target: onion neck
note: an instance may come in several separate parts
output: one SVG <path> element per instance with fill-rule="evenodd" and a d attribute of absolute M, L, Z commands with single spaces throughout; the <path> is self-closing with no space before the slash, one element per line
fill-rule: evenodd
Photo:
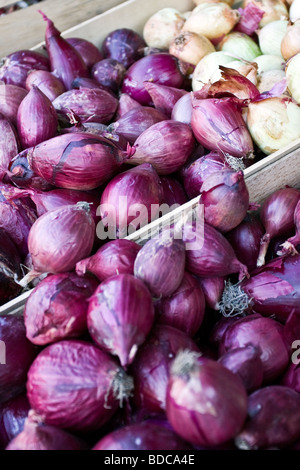
<path fill-rule="evenodd" d="M 194 369 L 195 369 L 198 358 L 201 357 L 201 353 L 199 353 L 189 350 L 183 350 L 178 353 L 172 364 L 171 369 L 171 375 L 180 376 L 189 376 Z"/>
<path fill-rule="evenodd" d="M 259 254 L 257 261 L 257 267 L 260 267 L 264 265 L 265 263 L 265 259 L 270 242 L 271 238 L 270 234 L 268 233 L 267 233 L 262 237 L 261 242 Z"/>

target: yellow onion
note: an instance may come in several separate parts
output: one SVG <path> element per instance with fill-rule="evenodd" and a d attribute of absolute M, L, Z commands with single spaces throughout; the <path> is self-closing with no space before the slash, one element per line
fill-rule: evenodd
<path fill-rule="evenodd" d="M 258 68 L 257 71 L 258 75 L 271 70 L 284 70 L 284 61 L 282 57 L 268 54 L 262 54 L 262 55 L 255 58 L 253 62 L 257 64 Z"/>
<path fill-rule="evenodd" d="M 211 41 L 204 36 L 189 31 L 185 31 L 177 35 L 170 44 L 169 53 L 183 61 L 195 65 L 197 65 L 200 60 L 205 56 L 210 53 L 215 51 L 215 48 Z"/>
<path fill-rule="evenodd" d="M 288 90 L 290 93 L 293 99 L 299 104 L 300 104 L 300 51 L 299 53 L 292 57 L 287 63 L 286 70 L 285 69 L 287 80 L 288 86 Z"/>
<path fill-rule="evenodd" d="M 244 8 L 250 3 L 252 3 L 265 12 L 259 24 L 261 28 L 272 21 L 288 19 L 288 10 L 283 0 L 244 0 L 243 6 Z"/>
<path fill-rule="evenodd" d="M 247 122 L 248 128 L 253 139 L 260 149 L 267 155 L 272 153 L 282 148 L 291 142 L 300 137 L 300 108 L 289 98 L 274 97 L 259 101 L 250 103 L 248 107 Z"/>
<path fill-rule="evenodd" d="M 257 87 L 260 92 L 261 93 L 265 92 L 270 91 L 275 84 L 285 79 L 286 76 L 284 71 L 282 70 L 270 70 L 259 75 L 259 77 Z M 280 96 L 289 96 L 287 92 L 285 92 Z"/>
<path fill-rule="evenodd" d="M 223 38 L 221 42 L 218 45 L 218 50 L 231 53 L 235 55 L 239 58 L 250 61 L 254 60 L 258 56 L 262 54 L 260 49 L 253 39 L 250 38 L 247 34 L 239 32 L 232 32 Z"/>
<path fill-rule="evenodd" d="M 193 11 L 191 16 L 186 21 L 183 27 L 183 31 L 188 31 L 204 35 L 210 40 L 219 38 L 231 31 L 239 20 L 240 16 L 239 12 L 230 8 L 226 3 L 209 3 L 205 2 L 198 5 Z"/>
<path fill-rule="evenodd" d="M 289 15 L 290 21 L 294 23 L 298 20 L 300 19 L 300 1 L 298 0 L 293 0 L 289 10 Z"/>
<path fill-rule="evenodd" d="M 288 20 L 277 20 L 269 23 L 259 30 L 258 34 L 259 44 L 261 50 L 263 54 L 269 54 L 281 57 L 281 42 L 283 38 L 286 33 L 288 25 Z"/>
<path fill-rule="evenodd" d="M 281 53 L 284 59 L 287 60 L 291 58 L 294 55 L 300 52 L 300 21 L 292 25 L 288 25 L 286 32 L 282 40 L 281 45 Z"/>
<path fill-rule="evenodd" d="M 143 33 L 144 39 L 148 46 L 161 49 L 165 49 L 169 48 L 171 42 L 177 35 L 180 31 L 185 22 L 184 16 L 177 10 L 173 8 L 163 8 L 150 17 L 144 26 Z"/>
<path fill-rule="evenodd" d="M 221 70 L 219 70 L 219 65 L 229 67 L 229 63 L 235 62 L 239 62 L 238 60 L 234 60 L 234 57 L 222 51 L 214 52 L 207 55 L 200 60 L 195 69 L 193 74 L 192 81 L 192 87 L 193 91 L 197 91 L 201 89 L 207 82 L 213 83 L 221 79 Z M 234 68 L 231 63 L 230 68 Z"/>

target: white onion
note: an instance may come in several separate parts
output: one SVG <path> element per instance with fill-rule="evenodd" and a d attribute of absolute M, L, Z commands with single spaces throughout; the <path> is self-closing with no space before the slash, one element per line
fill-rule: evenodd
<path fill-rule="evenodd" d="M 298 53 L 290 59 L 287 63 L 286 70 L 285 69 L 287 79 L 288 87 L 288 89 L 293 99 L 299 104 L 300 104 L 300 53 Z"/>
<path fill-rule="evenodd" d="M 286 33 L 283 38 L 281 44 L 281 53 L 284 59 L 287 60 L 291 58 L 291 57 L 299 52 L 300 52 L 300 21 L 297 21 L 297 22 L 291 25 L 291 24 L 288 25 Z"/>
<path fill-rule="evenodd" d="M 284 70 L 285 65 L 284 61 L 281 56 L 276 56 L 268 54 L 264 54 L 254 59 L 254 61 L 258 66 L 258 74 L 263 74 L 261 73 L 267 72 L 271 70 Z"/>
<path fill-rule="evenodd" d="M 291 21 L 293 23 L 300 19 L 300 0 L 293 0 L 289 10 L 289 17 Z"/>
<path fill-rule="evenodd" d="M 300 137 L 300 108 L 290 98 L 276 98 L 270 98 L 260 101 L 250 103 L 248 107 L 247 122 L 247 126 L 254 141 L 263 152 L 268 155 L 284 147 Z"/>
<path fill-rule="evenodd" d="M 249 61 L 253 60 L 258 56 L 262 54 L 260 49 L 253 39 L 252 39 L 246 34 L 238 32 L 232 32 L 224 37 L 224 38 L 218 45 L 218 50 L 228 52 L 235 55 L 240 58 Z"/>
<path fill-rule="evenodd" d="M 149 47 L 164 49 L 168 49 L 172 40 L 177 36 L 185 22 L 184 16 L 177 10 L 173 8 L 165 8 L 158 11 L 150 17 L 144 26 L 143 32 L 143 36 L 145 41 Z"/>
<path fill-rule="evenodd" d="M 221 72 L 219 69 L 219 65 L 226 66 L 234 60 L 232 56 L 224 52 L 220 51 L 218 52 L 213 52 L 203 57 L 197 65 L 194 71 L 192 79 L 192 87 L 193 91 L 200 90 L 205 84 L 209 82 L 213 83 L 217 81 L 221 78 Z"/>
<path fill-rule="evenodd" d="M 261 50 L 263 54 L 268 54 L 282 57 L 281 50 L 281 42 L 287 31 L 288 24 L 288 20 L 278 20 L 269 23 L 262 28 L 258 33 L 259 45 Z"/>

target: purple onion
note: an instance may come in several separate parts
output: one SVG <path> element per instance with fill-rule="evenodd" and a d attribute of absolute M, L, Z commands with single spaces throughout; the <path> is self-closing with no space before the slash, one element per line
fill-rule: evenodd
<path fill-rule="evenodd" d="M 283 325 L 276 321 L 270 318 L 265 318 L 258 314 L 254 314 L 238 320 L 231 325 L 226 331 L 221 341 L 220 348 L 221 353 L 231 351 L 236 348 L 244 347 L 250 344 L 259 349 L 260 353 L 260 357 L 263 367 L 263 384 L 272 382 L 282 374 L 288 365 L 290 357 L 290 353 L 283 334 Z"/>
<path fill-rule="evenodd" d="M 78 275 L 84 275 L 87 271 L 93 274 L 101 281 L 103 281 L 118 274 L 134 274 L 134 262 L 141 247 L 136 243 L 130 240 L 122 239 L 116 239 L 108 242 L 103 246 L 92 256 L 78 262 L 76 266 L 76 271 Z"/>
<path fill-rule="evenodd" d="M 198 354 L 187 351 L 183 351 L 177 355 L 172 365 L 170 377 L 168 384 L 166 403 L 166 413 L 169 421 L 176 433 L 188 442 L 199 446 L 216 446 L 225 443 L 236 436 L 243 426 L 247 413 L 247 393 L 239 377 L 219 363 L 211 359 L 203 358 Z"/>
<path fill-rule="evenodd" d="M 160 178 L 163 190 L 164 196 L 164 203 L 168 205 L 170 208 L 175 205 L 180 205 L 184 204 L 189 201 L 181 183 L 173 176 L 165 176 Z"/>
<path fill-rule="evenodd" d="M 149 239 L 141 249 L 137 255 L 134 265 L 134 275 L 145 283 L 154 297 L 158 298 L 170 296 L 178 289 L 183 279 L 185 267 L 185 246 L 182 240 L 174 238 L 165 234 L 154 239 Z"/>
<path fill-rule="evenodd" d="M 148 81 L 144 83 L 144 87 L 148 92 L 156 109 L 163 113 L 171 119 L 172 109 L 173 111 L 174 106 L 178 100 L 188 93 L 186 90 L 172 87 Z"/>
<path fill-rule="evenodd" d="M 127 93 L 140 103 L 144 105 L 150 105 L 152 102 L 150 95 L 145 88 L 144 83 L 149 81 L 176 88 L 181 88 L 184 83 L 184 78 L 179 69 L 178 64 L 178 60 L 173 56 L 168 53 L 158 53 L 146 56 L 133 63 L 126 73 L 124 79 L 122 89 L 121 88 L 122 93 Z"/>
<path fill-rule="evenodd" d="M 46 345 L 63 339 L 80 337 L 87 329 L 87 319 L 88 299 L 94 292 L 98 285 L 97 279 L 90 277 L 79 277 L 73 273 L 62 273 L 64 274 L 51 275 L 39 282 L 26 301 L 24 313 L 24 319 L 26 330 L 26 337 L 33 343 L 39 345 Z"/>
<path fill-rule="evenodd" d="M 23 317 L 14 315 L 0 315 L 0 346 L 1 350 L 0 365 L 0 403 L 5 402 L 24 392 L 27 376 L 27 372 L 36 355 L 37 351 L 36 347 L 26 339 L 26 332 Z"/>
<path fill-rule="evenodd" d="M 18 136 L 16 130 L 12 124 L 6 119 L 0 117 L 0 181 L 2 181 L 9 167 L 9 165 L 13 157 L 15 157 L 18 153 Z"/>
<path fill-rule="evenodd" d="M 251 344 L 241 347 L 235 348 L 222 355 L 218 360 L 222 365 L 240 377 L 248 393 L 260 388 L 263 382 L 263 374 L 264 376 L 263 365 L 260 356 L 261 353 L 259 349 Z"/>
<path fill-rule="evenodd" d="M 127 28 L 120 28 L 109 33 L 104 40 L 102 44 L 102 52 L 104 56 L 110 58 L 114 59 L 123 64 L 126 69 L 135 62 L 143 56 L 143 50 L 146 45 L 145 41 L 143 39 L 139 34 L 132 30 Z"/>
<path fill-rule="evenodd" d="M 296 246 L 300 244 L 300 200 L 299 200 L 295 208 L 294 215 L 294 223 L 296 231 L 296 232 L 295 236 L 288 238 L 282 245 L 281 250 L 282 251 L 277 254 L 286 254 L 288 253 L 297 254 Z"/>
<path fill-rule="evenodd" d="M 171 115 L 171 119 L 174 120 L 185 123 L 190 125 L 191 124 L 192 114 L 193 109 L 192 106 L 192 94 L 188 93 L 184 95 L 174 104 Z"/>
<path fill-rule="evenodd" d="M 0 305 L 4 304 L 18 295 L 21 291 L 21 286 L 15 281 L 21 277 L 21 257 L 16 245 L 13 241 L 8 232 L 1 228 L 0 229 L 0 240 L 1 238 L 0 257 L 1 261 L 0 268 Z"/>
<path fill-rule="evenodd" d="M 214 310 L 219 310 L 219 301 L 221 300 L 223 292 L 225 285 L 225 277 L 202 277 L 198 279 L 198 283 L 199 282 L 204 294 L 205 300 L 206 305 L 210 308 Z"/>
<path fill-rule="evenodd" d="M 134 146 L 136 150 L 134 154 L 128 162 L 134 164 L 151 163 L 156 170 L 161 175 L 167 175 L 178 171 L 186 162 L 191 155 L 195 147 L 195 140 L 191 128 L 187 125 L 176 121 L 166 120 L 151 126 L 140 135 L 135 142 Z"/>
<path fill-rule="evenodd" d="M 89 432 L 99 429 L 112 417 L 131 391 L 132 385 L 131 381 L 113 358 L 92 344 L 83 341 L 73 340 L 64 340 L 46 347 L 37 357 L 30 368 L 28 373 L 27 390 L 28 398 L 32 409 L 42 418 L 44 423 L 74 432 Z"/>
<path fill-rule="evenodd" d="M 64 115 L 68 115 L 71 111 L 83 123 L 87 121 L 92 122 L 98 122 L 104 124 L 110 122 L 114 115 L 118 105 L 118 101 L 109 92 L 100 89 L 80 88 L 79 90 L 73 89 L 62 94 L 53 101 L 53 106 L 55 107 L 56 111 Z"/>
<path fill-rule="evenodd" d="M 49 71 L 50 67 L 49 59 L 44 55 L 40 53 L 34 51 L 28 50 L 20 50 L 9 55 L 4 59 L 4 63 L 0 69 L 0 80 L 7 84 L 15 85 L 26 89 L 26 82 L 28 74 L 32 71 L 37 70 L 45 71 Z"/>
<path fill-rule="evenodd" d="M 14 85 L 5 84 L 0 81 L 0 113 L 7 119 L 12 122 L 13 126 L 17 124 L 17 115 L 19 107 L 21 103 L 26 96 L 28 92 L 22 88 Z"/>
<path fill-rule="evenodd" d="M 104 86 L 99 83 L 94 79 L 85 77 L 77 77 L 72 83 L 72 89 L 88 88 L 89 89 L 99 89 L 107 91 L 115 97 L 115 96 L 111 91 L 110 89 Z"/>
<path fill-rule="evenodd" d="M 71 451 L 87 450 L 87 445 L 80 439 L 58 428 L 40 423 L 31 416 L 35 413 L 31 413 L 25 422 L 24 430 L 13 439 L 6 448 L 5 450 L 12 451 L 50 451 L 67 450 Z"/>
<path fill-rule="evenodd" d="M 10 441 L 14 438 L 22 431 L 23 431 L 25 420 L 28 414 L 30 407 L 26 394 L 22 394 L 0 405 L 0 449 L 2 450 L 8 445 Z"/>
<path fill-rule="evenodd" d="M 240 18 L 233 31 L 238 31 L 246 34 L 249 36 L 251 36 L 258 30 L 260 21 L 266 12 L 256 4 L 258 3 L 250 2 L 246 4 L 245 9 L 239 8 L 238 10 L 240 14 Z M 263 3 L 262 6 L 263 8 Z"/>
<path fill-rule="evenodd" d="M 240 261 L 247 266 L 249 272 L 253 271 L 256 267 L 256 262 L 260 248 L 260 242 L 264 232 L 263 227 L 258 218 L 248 212 L 243 221 L 236 227 L 232 230 L 226 233 L 226 237 L 229 241 Z"/>
<path fill-rule="evenodd" d="M 119 100 L 119 105 L 116 117 L 119 119 L 129 111 L 130 111 L 135 108 L 140 108 L 143 106 L 135 100 L 129 95 L 125 93 L 121 93 Z"/>
<path fill-rule="evenodd" d="M 137 107 L 129 111 L 108 127 L 108 131 L 114 132 L 123 136 L 127 139 L 130 144 L 134 144 L 136 140 L 143 132 L 154 124 L 166 120 L 166 116 L 159 111 L 155 109 L 150 107 L 145 106 L 143 107 Z"/>
<path fill-rule="evenodd" d="M 114 93 L 118 93 L 123 81 L 126 71 L 126 69 L 123 64 L 114 59 L 110 58 L 106 58 L 94 64 L 91 72 L 91 76 L 96 82 L 105 87 L 106 87 Z"/>
<path fill-rule="evenodd" d="M 300 377 L 299 370 L 300 372 L 299 363 L 299 359 L 294 359 L 295 362 L 292 362 L 287 369 L 284 374 L 281 381 L 281 384 L 294 390 L 299 393 L 300 393 Z M 295 357 L 296 356 L 300 355 L 299 354 L 297 349 L 294 353 Z"/>
<path fill-rule="evenodd" d="M 177 328 L 192 337 L 197 333 L 203 321 L 205 310 L 205 301 L 204 294 L 198 282 L 192 275 L 185 271 L 182 282 L 173 294 L 157 301 L 155 304 L 157 314 L 156 321 L 160 324 L 168 325 Z"/>
<path fill-rule="evenodd" d="M 299 439 L 300 435 L 300 394 L 287 387 L 279 385 L 271 385 L 257 390 L 250 395 L 248 401 L 248 418 L 241 432 L 236 436 L 235 441 L 238 448 L 249 450 L 265 449 L 270 447 L 283 448 Z"/>
<path fill-rule="evenodd" d="M 82 38 L 67 38 L 66 41 L 74 47 L 80 55 L 88 69 L 91 69 L 93 65 L 102 59 L 102 55 L 100 51 L 94 44 L 87 40 Z"/>
<path fill-rule="evenodd" d="M 170 450 L 174 451 L 181 450 L 190 450 L 190 446 L 185 442 L 176 434 L 172 430 L 160 425 L 146 421 L 141 423 L 132 424 L 116 430 L 105 436 L 96 444 L 92 450 L 117 450 L 121 451 L 134 450 L 147 450 L 145 451 Z"/>
<path fill-rule="evenodd" d="M 124 238 L 127 234 L 129 230 L 136 229 L 146 224 L 157 217 L 159 213 L 159 207 L 162 201 L 163 195 L 160 180 L 154 168 L 149 163 L 145 163 L 122 173 L 114 177 L 107 185 L 102 193 L 101 202 L 101 216 L 103 220 L 103 227 L 107 226 L 109 230 L 110 238 Z M 97 231 L 98 237 L 103 233 Z"/>
<path fill-rule="evenodd" d="M 151 295 L 146 286 L 140 280 L 129 274 L 121 274 L 109 278 L 102 282 L 90 299 L 87 319 L 89 332 L 96 343 L 105 351 L 118 357 L 122 366 L 126 366 L 132 363 L 134 359 L 139 346 L 144 342 L 154 322 L 154 307 L 152 301 Z"/>
<path fill-rule="evenodd" d="M 20 137 L 21 144 L 24 149 L 33 147 L 55 136 L 57 132 L 58 120 L 56 112 L 54 107 L 49 99 L 40 89 L 33 85 L 31 89 L 20 105 L 18 110 L 17 119 L 17 123 L 18 133 Z"/>
<path fill-rule="evenodd" d="M 162 325 L 156 324 L 152 330 L 151 334 L 146 341 L 140 348 L 132 367 L 132 373 L 134 380 L 134 401 L 138 409 L 143 409 L 151 413 L 158 413 L 165 411 L 166 403 L 166 393 L 169 376 L 170 367 L 178 351 L 183 350 L 199 351 L 198 346 L 186 333 L 168 325 Z"/>
<path fill-rule="evenodd" d="M 22 188 L 35 189 L 43 191 L 47 191 L 53 188 L 53 186 L 41 177 L 35 174 L 30 167 L 28 160 L 28 155 L 31 149 L 26 149 L 21 152 L 12 160 L 8 174 L 11 181 L 13 183 L 18 187 Z"/>
<path fill-rule="evenodd" d="M 51 102 L 55 100 L 58 96 L 65 92 L 66 90 L 62 82 L 54 75 L 51 72 L 39 70 L 30 72 L 26 80 L 26 89 L 29 91 L 35 85 L 42 92 L 46 95 Z"/>

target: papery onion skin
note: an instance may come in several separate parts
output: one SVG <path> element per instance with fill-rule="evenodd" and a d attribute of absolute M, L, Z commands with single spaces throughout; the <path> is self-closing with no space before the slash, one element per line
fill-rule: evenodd
<path fill-rule="evenodd" d="M 7 85 L 1 82 L 0 83 L 0 112 L 4 117 L 10 121 L 15 125 L 17 124 L 17 115 L 19 107 L 21 103 L 26 96 L 28 92 L 22 88 L 14 85 Z"/>
<path fill-rule="evenodd" d="M 78 38 L 67 38 L 66 41 L 74 47 L 80 55 L 88 69 L 91 69 L 94 64 L 103 59 L 103 57 L 100 51 L 93 43 L 82 38 Z"/>
<path fill-rule="evenodd" d="M 90 299 L 87 319 L 89 332 L 96 343 L 105 351 L 118 357 L 122 366 L 125 367 L 132 363 L 139 347 L 145 340 L 154 322 L 154 308 L 150 292 L 147 288 L 140 280 L 129 274 L 121 274 L 109 278 L 102 282 Z"/>
<path fill-rule="evenodd" d="M 28 399 L 33 410 L 39 415 L 43 417 L 43 423 L 76 432 L 87 432 L 97 430 L 111 418 L 119 407 L 119 402 L 113 392 L 113 383 L 121 372 L 119 365 L 113 358 L 92 344 L 77 340 L 64 340 L 46 347 L 37 357 L 31 366 L 28 373 L 27 388 Z"/>
<path fill-rule="evenodd" d="M 109 57 L 118 61 L 123 64 L 125 68 L 128 68 L 136 61 L 143 56 L 143 49 L 146 45 L 144 39 L 137 33 L 131 29 L 127 28 L 120 28 L 109 33 L 103 41 L 101 50 L 104 57 Z"/>
<path fill-rule="evenodd" d="M 131 164 L 138 164 L 146 162 L 151 163 L 159 175 L 167 175 L 178 171 L 186 162 L 191 155 L 195 147 L 195 140 L 191 128 L 186 124 L 176 121 L 170 120 L 166 120 L 153 125 L 143 132 L 137 139 L 134 145 L 135 151 L 134 155 L 127 162 Z"/>
<path fill-rule="evenodd" d="M 81 337 L 87 330 L 87 322 L 88 298 L 93 294 L 99 284 L 96 279 L 92 277 L 81 278 L 72 273 L 63 273 L 49 276 L 39 282 L 26 301 L 24 313 L 24 321 L 26 329 L 26 336 L 33 344 L 42 345 L 46 345 L 64 339 Z"/>
<path fill-rule="evenodd" d="M 184 78 L 178 67 L 178 62 L 176 58 L 168 53 L 158 53 L 156 54 L 146 56 L 134 63 L 126 72 L 121 90 L 122 93 L 126 93 L 128 94 L 142 105 L 150 105 L 152 101 L 149 94 L 145 89 L 143 81 L 152 81 L 160 84 L 177 88 L 182 88 L 184 82 Z"/>
<path fill-rule="evenodd" d="M 239 21 L 233 30 L 247 34 L 251 37 L 256 30 L 257 30 L 260 22 L 264 13 L 259 7 L 256 3 L 251 2 L 246 5 L 245 9 L 239 9 L 240 15 L 241 15 Z"/>
<path fill-rule="evenodd" d="M 298 393 L 282 385 L 270 385 L 254 392 L 249 396 L 248 405 L 248 418 L 241 432 L 236 436 L 235 441 L 236 445 L 239 449 L 254 450 L 263 449 L 272 447 L 279 448 L 284 448 L 298 439 L 300 435 L 300 416 L 299 412 L 300 404 L 300 397 Z"/>
<path fill-rule="evenodd" d="M 67 205 L 46 213 L 37 219 L 30 230 L 28 240 L 28 248 L 31 255 L 33 264 L 35 271 L 42 273 L 46 272 L 53 273 L 58 273 L 70 271 L 75 268 L 77 262 L 82 258 L 88 256 L 91 252 L 93 246 L 95 235 L 95 224 L 90 213 L 89 205 L 86 203 L 79 203 L 75 205 Z"/>
<path fill-rule="evenodd" d="M 43 71 L 39 70 L 37 71 L 32 71 L 28 76 L 26 80 L 26 89 L 29 91 L 34 85 L 37 87 L 52 101 L 66 91 L 66 90 L 63 84 L 58 78 L 48 71 Z"/>
<path fill-rule="evenodd" d="M 27 372 L 33 361 L 37 353 L 37 349 L 26 337 L 26 332 L 23 317 L 14 315 L 0 315 L 0 322 L 1 357 L 0 378 L 0 403 L 5 402 L 17 396 L 25 390 Z"/>
<path fill-rule="evenodd" d="M 168 325 L 178 329 L 193 337 L 199 329 L 203 321 L 205 310 L 205 298 L 201 287 L 197 281 L 192 275 L 185 271 L 182 282 L 175 292 L 171 296 L 162 298 L 155 303 L 156 314 L 156 321 L 160 324 Z"/>
<path fill-rule="evenodd" d="M 239 60 L 222 51 L 217 51 L 203 57 L 197 65 L 193 74 L 192 81 L 192 87 L 193 91 L 197 91 L 201 89 L 205 84 L 212 83 L 220 79 L 221 75 L 221 71 L 219 69 L 219 65 L 226 66 L 230 65 L 231 68 L 234 68 L 233 61 L 238 65 L 241 64 Z"/>
<path fill-rule="evenodd" d="M 171 368 L 171 374 L 168 384 L 166 404 L 166 413 L 169 421 L 176 433 L 189 442 L 195 445 L 214 446 L 224 443 L 235 437 L 243 426 L 247 413 L 247 393 L 239 377 L 214 360 L 190 355 L 186 351 L 178 354 Z"/>
<path fill-rule="evenodd" d="M 15 436 L 19 434 L 23 430 L 26 417 L 27 417 L 30 407 L 26 394 L 21 394 L 10 400 L 0 405 L 0 449 L 3 450 Z"/>
<path fill-rule="evenodd" d="M 170 367 L 178 351 L 188 349 L 199 353 L 199 349 L 195 342 L 186 333 L 168 325 L 155 324 L 150 335 L 146 341 L 139 349 L 131 370 L 134 380 L 134 401 L 139 409 L 144 409 L 151 413 L 160 413 L 165 410 L 166 404 L 166 392 L 169 376 Z"/>
<path fill-rule="evenodd" d="M 32 70 L 36 70 L 49 71 L 50 66 L 49 59 L 44 55 L 38 52 L 29 50 L 20 50 L 8 55 L 4 60 L 4 63 L 0 69 L 0 80 L 7 84 L 15 85 L 24 88 L 26 87 L 26 80 L 28 75 Z"/>
<path fill-rule="evenodd" d="M 172 430 L 154 423 L 145 422 L 132 424 L 116 430 L 105 436 L 96 444 L 92 450 L 118 450 L 122 451 L 133 450 L 144 450 L 148 451 L 155 450 L 189 450 L 192 448 L 176 434 Z"/>
<path fill-rule="evenodd" d="M 118 239 L 109 241 L 97 251 L 94 255 L 89 258 L 83 259 L 76 264 L 76 271 L 78 275 L 84 275 L 87 271 L 93 274 L 101 281 L 118 274 L 134 274 L 134 262 L 141 247 L 133 241 L 124 239 Z"/>
<path fill-rule="evenodd" d="M 288 10 L 286 5 L 284 1 L 280 0 L 243 0 L 243 7 L 246 7 L 250 3 L 254 3 L 254 5 L 261 9 L 264 13 L 261 20 L 259 24 L 259 28 L 261 28 L 267 24 L 273 21 L 280 20 L 284 20 L 288 19 Z"/>

